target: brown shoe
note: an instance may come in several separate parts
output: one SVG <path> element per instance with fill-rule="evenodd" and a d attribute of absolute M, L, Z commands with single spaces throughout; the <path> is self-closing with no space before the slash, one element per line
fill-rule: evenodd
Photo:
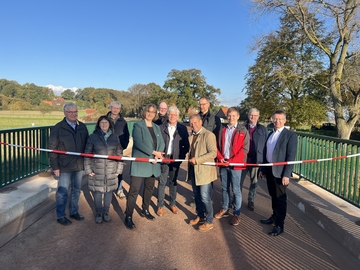
<path fill-rule="evenodd" d="M 204 223 L 205 222 L 205 218 L 196 217 L 195 219 L 191 220 L 190 220 L 189 224 L 191 225 L 195 225 L 199 223 Z"/>
<path fill-rule="evenodd" d="M 171 211 L 175 214 L 178 214 L 178 208 L 174 205 L 169 207 Z"/>
<path fill-rule="evenodd" d="M 221 209 L 214 217 L 217 219 L 219 219 L 223 217 L 227 217 L 229 216 L 229 212 L 224 210 L 225 209 Z"/>
<path fill-rule="evenodd" d="M 231 225 L 235 226 L 239 224 L 240 222 L 240 216 L 234 215 L 231 220 Z"/>
<path fill-rule="evenodd" d="M 205 223 L 201 225 L 200 225 L 198 229 L 198 231 L 203 232 L 209 231 L 209 230 L 213 229 L 214 225 L 213 227 L 213 224 Z"/>
<path fill-rule="evenodd" d="M 162 215 L 163 217 L 164 211 L 163 213 L 163 208 L 159 207 L 156 214 L 161 217 Z"/>

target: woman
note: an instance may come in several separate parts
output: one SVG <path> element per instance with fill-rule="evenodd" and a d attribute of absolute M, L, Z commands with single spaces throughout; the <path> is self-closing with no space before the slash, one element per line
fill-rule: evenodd
<path fill-rule="evenodd" d="M 112 219 L 109 215 L 109 210 L 112 197 L 112 192 L 117 189 L 118 181 L 117 175 L 122 173 L 122 167 L 120 162 L 108 159 L 92 158 L 84 158 L 85 169 L 85 173 L 89 175 L 88 185 L 89 190 L 93 192 L 96 213 L 95 222 L 99 224 L 103 221 L 108 222 Z M 122 150 L 118 136 L 114 132 L 113 125 L 106 116 L 101 116 L 98 120 L 93 134 L 90 135 L 85 148 L 85 153 L 90 153 L 94 154 L 119 156 Z"/>
<path fill-rule="evenodd" d="M 162 159 L 165 145 L 159 126 L 153 123 L 157 114 L 157 107 L 153 104 L 148 104 L 142 114 L 142 120 L 134 124 L 132 135 L 133 139 L 132 157 L 137 157 L 155 159 L 154 163 L 144 162 L 132 162 L 130 176 L 131 174 L 131 182 L 127 202 L 125 224 L 128 229 L 135 229 L 136 227 L 132 220 L 132 216 L 141 183 L 143 179 L 144 181 L 143 199 L 141 216 L 145 217 L 149 220 L 154 220 L 155 218 L 149 211 L 149 207 L 156 177 L 159 177 L 161 173 L 160 168 L 160 163 L 157 163 L 157 159 Z"/>

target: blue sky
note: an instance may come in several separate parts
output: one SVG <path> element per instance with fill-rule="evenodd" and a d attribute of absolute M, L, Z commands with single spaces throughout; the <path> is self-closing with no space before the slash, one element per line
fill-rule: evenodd
<path fill-rule="evenodd" d="M 255 20 L 246 1 L 228 0 L 224 1 L 214 0 L 107 0 L 100 1 L 86 0 L 30 0 L 13 0 L 0 2 L 0 77 L 23 84 L 27 82 L 42 86 L 51 85 L 65 88 L 103 87 L 118 90 L 126 90 L 135 83 L 145 84 L 154 82 L 162 86 L 172 68 L 180 70 L 194 68 L 201 70 L 210 85 L 221 89 L 220 103 L 227 106 L 238 105 L 244 97 L 242 90 L 248 67 L 254 63 L 255 54 L 249 54 L 249 48 L 259 34 L 268 32 L 272 24 L 272 19 Z"/>

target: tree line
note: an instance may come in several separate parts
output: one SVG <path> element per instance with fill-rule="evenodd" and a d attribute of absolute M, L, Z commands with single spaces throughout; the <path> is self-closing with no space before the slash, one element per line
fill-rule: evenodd
<path fill-rule="evenodd" d="M 220 89 L 208 84 L 205 77 L 200 70 L 194 68 L 187 70 L 179 70 L 173 69 L 168 74 L 167 79 L 162 86 L 152 82 L 147 84 L 134 84 L 126 90 L 119 90 L 103 88 L 86 87 L 77 89 L 76 92 L 67 89 L 61 93 L 61 97 L 68 101 L 74 101 L 80 109 L 95 108 L 99 114 L 105 114 L 108 110 L 109 104 L 113 101 L 119 101 L 122 105 L 122 115 L 129 117 L 134 117 L 139 116 L 142 109 L 147 103 L 153 103 L 157 105 L 164 100 L 168 105 L 176 104 L 183 116 L 187 114 L 188 108 L 193 107 L 198 108 L 198 99 L 203 96 L 208 96 L 214 108 L 218 108 L 219 103 L 216 96 L 221 93 Z M 0 79 L 0 110 L 38 110 L 47 112 L 55 108 L 42 101 L 50 101 L 57 97 L 52 89 L 28 83 L 21 85 L 15 81 L 11 81 L 4 79 Z M 61 106 L 56 109 L 62 109 Z"/>

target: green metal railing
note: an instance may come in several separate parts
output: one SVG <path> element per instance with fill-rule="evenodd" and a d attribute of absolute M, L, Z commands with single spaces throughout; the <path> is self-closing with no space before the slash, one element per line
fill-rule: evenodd
<path fill-rule="evenodd" d="M 303 178 L 312 182 L 330 192 L 355 205 L 360 207 L 359 167 L 360 157 L 352 157 L 350 158 L 341 158 L 336 160 L 298 164 L 294 166 L 294 172 Z M 298 150 L 296 160 L 314 160 L 337 157 L 360 153 L 360 141 L 343 140 L 326 136 L 314 135 L 298 132 Z"/>
<path fill-rule="evenodd" d="M 330 161 L 296 164 L 293 172 L 316 184 L 330 192 L 355 205 L 360 207 L 360 190 L 359 169 L 360 157 L 354 157 L 350 158 L 344 158 Z M 0 145 L 1 168 L 0 177 L 0 188 L 25 178 L 39 173 L 49 168 L 48 153 L 25 148 L 11 147 L 4 145 Z M 299 141 L 297 156 L 296 160 L 315 160 L 343 156 L 360 153 L 360 142 L 347 140 L 343 140 L 325 136 L 307 134 L 297 132 Z M 0 130 L 0 141 L 6 143 L 32 147 L 35 148 L 47 148 L 51 126 L 45 126 L 41 127 L 36 127 L 17 129 Z M 88 130 L 91 135 L 95 127 L 95 123 L 86 123 Z M 128 121 L 128 127 L 131 134 L 135 121 Z"/>
<path fill-rule="evenodd" d="M 48 152 L 33 150 L 32 149 L 9 146 L 1 144 L 0 147 L 1 166 L 0 177 L 0 188 L 28 177 L 39 173 L 48 169 L 49 165 Z M 34 148 L 42 148 L 47 149 L 50 131 L 53 126 L 43 126 L 39 127 L 36 127 L 13 129 L 0 130 L 0 142 L 24 146 L 28 146 Z M 85 123 L 90 134 L 94 131 L 96 123 Z M 131 134 L 135 121 L 128 121 L 128 127 Z"/>

